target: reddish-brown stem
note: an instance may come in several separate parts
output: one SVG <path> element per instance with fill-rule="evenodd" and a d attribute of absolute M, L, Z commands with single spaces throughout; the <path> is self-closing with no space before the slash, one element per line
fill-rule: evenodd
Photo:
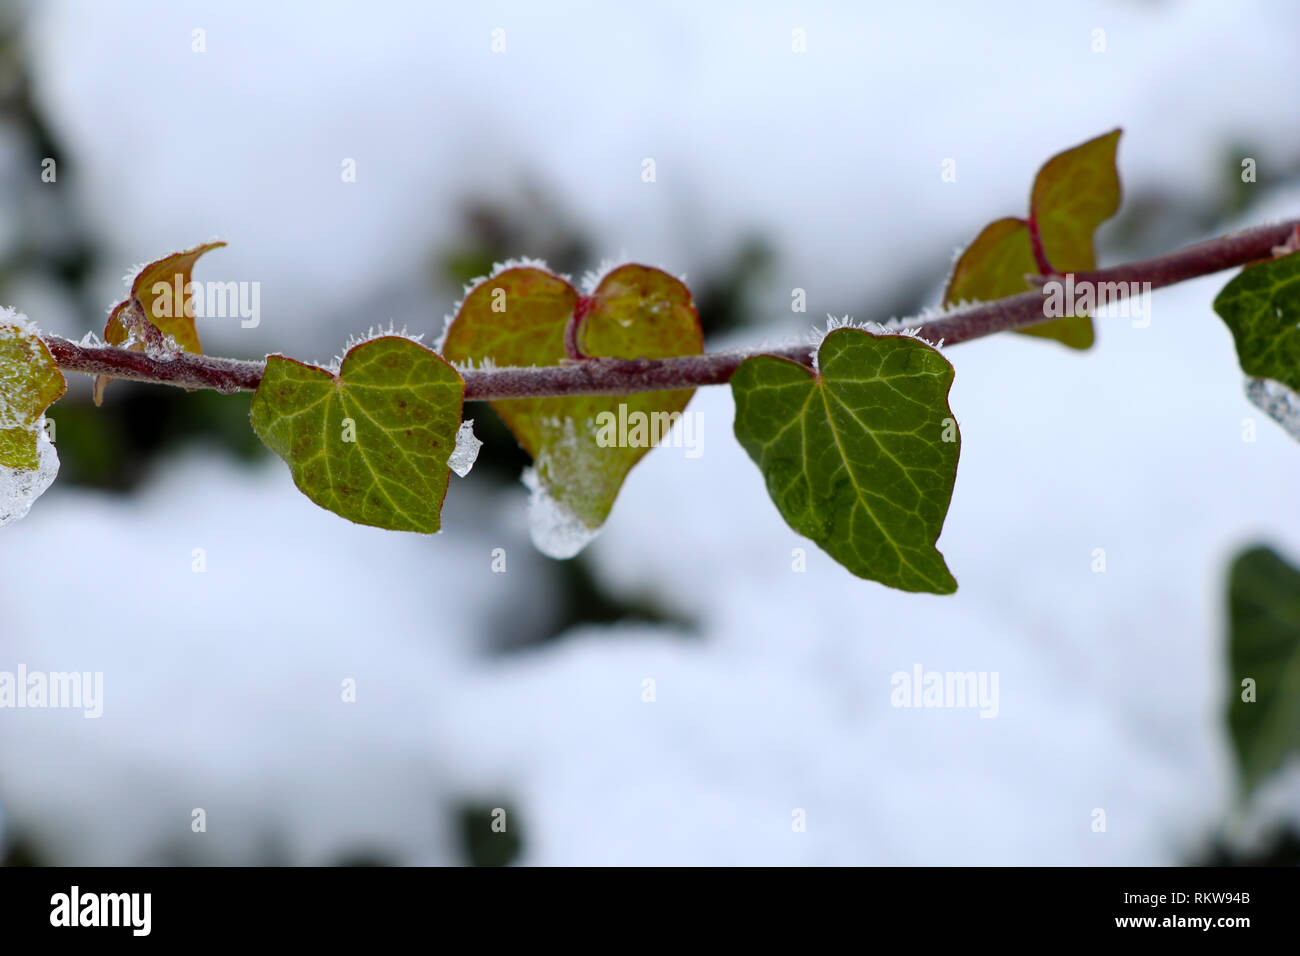
<path fill-rule="evenodd" d="M 1047 258 L 1038 222 L 1035 215 L 1031 212 L 1026 224 L 1031 246 L 1031 251 L 1038 269 L 1044 276 L 1054 274 L 1055 270 Z"/>
<path fill-rule="evenodd" d="M 586 317 L 594 306 L 594 299 L 588 296 L 579 296 L 575 305 L 574 310 L 567 323 L 565 329 L 564 340 L 566 355 L 570 360 L 579 361 L 587 358 L 581 347 L 579 339 L 582 325 Z"/>
<path fill-rule="evenodd" d="M 774 355 L 811 365 L 811 346 L 801 345 L 776 349 L 706 353 L 701 355 L 661 359 L 586 358 L 569 364 L 549 367 L 478 369 L 464 371 L 466 401 L 592 394 L 616 395 L 724 384 L 745 359 L 758 354 Z M 85 346 L 50 334 L 43 337 L 59 365 L 65 370 L 194 389 L 203 388 L 226 392 L 257 389 L 265 363 L 182 353 L 168 360 L 109 346 Z M 1283 245 L 1300 222 L 1255 227 L 1150 259 L 1074 275 L 1075 289 L 1087 283 L 1123 283 L 1109 301 L 1127 296 L 1131 283 L 1154 289 L 1270 257 L 1275 246 Z M 953 344 L 1050 320 L 1041 289 L 987 303 L 982 303 L 930 320 L 901 327 L 919 329 L 928 341 Z"/>

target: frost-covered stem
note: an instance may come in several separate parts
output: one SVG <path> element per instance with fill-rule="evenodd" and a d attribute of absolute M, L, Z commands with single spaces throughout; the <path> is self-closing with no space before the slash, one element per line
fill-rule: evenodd
<path fill-rule="evenodd" d="M 464 371 L 466 401 L 590 394 L 616 395 L 724 384 L 744 360 L 756 354 L 774 355 L 811 365 L 811 345 L 775 349 L 707 353 L 702 355 L 660 359 L 583 358 L 570 364 L 548 367 L 477 369 Z M 50 334 L 43 337 L 59 365 L 66 370 L 193 389 L 203 388 L 226 392 L 257 389 L 265 363 L 182 353 L 170 358 L 151 358 L 147 354 L 108 346 L 85 346 Z M 1129 283 L 1148 284 L 1155 289 L 1272 256 L 1274 247 L 1284 245 L 1300 224 L 1295 222 L 1256 227 L 1179 250 L 1160 257 L 1075 275 L 1075 289 L 1087 283 L 1124 283 L 1118 294 L 1127 295 Z M 1042 289 L 966 308 L 930 321 L 911 323 L 899 328 L 920 329 L 927 340 L 952 344 L 1049 321 Z"/>
<path fill-rule="evenodd" d="M 265 363 L 185 353 L 178 353 L 171 359 L 151 358 L 145 353 L 106 345 L 88 346 L 45 333 L 42 338 L 60 367 L 65 370 L 120 379 L 171 385 L 189 389 L 212 389 L 226 393 L 256 390 L 264 371 Z"/>

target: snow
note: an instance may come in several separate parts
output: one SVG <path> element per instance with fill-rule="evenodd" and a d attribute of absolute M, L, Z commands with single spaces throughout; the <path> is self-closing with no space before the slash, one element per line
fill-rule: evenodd
<path fill-rule="evenodd" d="M 553 612 L 523 527 L 523 507 L 499 517 L 474 482 L 457 485 L 443 511 L 446 533 L 430 539 L 355 526 L 311 505 L 272 460 L 250 471 L 209 453 L 194 451 L 161 463 L 157 479 L 127 503 L 111 495 L 58 486 L 26 520 L 5 530 L 0 555 L 0 669 L 103 672 L 103 716 L 88 722 L 79 711 L 0 710 L 0 794 L 10 834 L 26 834 L 52 859 L 100 864 L 191 860 L 224 863 L 264 859 L 271 851 L 294 863 L 322 864 L 363 849 L 405 863 L 447 863 L 457 859 L 450 809 L 464 787 L 445 740 L 449 691 L 474 665 L 480 635 L 497 621 Z M 488 571 L 494 546 L 510 553 L 509 574 Z M 208 833 L 190 831 L 192 809 L 207 810 Z M 121 568 L 149 584 L 145 592 L 123 585 Z M 342 681 L 356 681 L 356 703 L 341 701 Z M 54 599 L 58 586 L 76 590 L 77 600 Z"/>
<path fill-rule="evenodd" d="M 463 478 L 468 476 L 476 460 L 483 443 L 474 435 L 473 428 L 474 419 L 469 419 L 462 422 L 457 432 L 455 446 L 448 460 L 449 467 L 459 476 Z"/>

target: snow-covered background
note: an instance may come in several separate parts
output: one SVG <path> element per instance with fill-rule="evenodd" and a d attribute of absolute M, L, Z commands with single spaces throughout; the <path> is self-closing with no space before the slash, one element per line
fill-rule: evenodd
<path fill-rule="evenodd" d="M 951 348 L 964 453 L 941 547 L 961 587 L 955 597 L 906 596 L 854 578 L 785 527 L 732 433 L 728 389 L 697 393 L 704 454 L 663 447 L 636 467 L 586 561 L 602 601 L 659 606 L 672 623 L 590 624 L 512 651 L 563 603 L 554 566 L 528 545 L 525 491 L 476 472 L 452 482 L 442 534 L 430 539 L 351 526 L 302 498 L 278 460 L 247 466 L 206 448 L 171 446 L 130 496 L 60 482 L 0 539 L 0 669 L 103 671 L 105 713 L 0 710 L 1 825 L 53 863 L 332 862 L 362 854 L 410 864 L 463 861 L 457 807 L 505 807 L 525 864 L 1180 863 L 1193 858 L 1230 817 L 1235 773 L 1224 727 L 1224 568 L 1237 548 L 1262 539 L 1300 558 L 1299 447 L 1245 401 L 1229 334 L 1209 308 L 1224 276 L 1155 293 L 1150 327 L 1104 318 L 1090 354 L 1015 335 Z M 460 290 L 431 274 L 430 257 L 457 244 L 467 196 L 515 207 L 540 246 L 554 240 L 548 220 L 526 214 L 538 190 L 600 258 L 637 258 L 692 277 L 720 269 L 753 234 L 774 250 L 752 302 L 755 319 L 714 346 L 796 336 L 833 314 L 933 303 L 955 247 L 993 218 L 1022 212 L 1033 172 L 1046 156 L 1119 125 L 1128 219 L 1103 229 L 1102 261 L 1169 248 L 1236 225 L 1297 215 L 1300 88 L 1292 68 L 1300 11 L 1294 2 L 779 4 L 394 3 L 80 2 L 34 4 L 25 34 L 35 102 L 69 152 L 57 184 L 25 188 L 63 191 L 104 251 L 87 280 L 98 305 L 110 305 L 128 266 L 218 235 L 231 243 L 202 262 L 197 278 L 262 282 L 262 325 L 217 319 L 202 330 L 209 352 L 329 359 L 349 333 L 391 320 L 432 336 Z M 890 676 L 916 668 L 997 673 L 999 713 L 894 708 Z M 98 320 L 48 276 L 18 274 L 4 301 L 46 328 L 77 336 Z M 8 199 L 0 254 L 43 226 L 40 215 Z M 1229 204 L 1243 156 L 1260 162 L 1244 211 Z M 10 135 L 0 141 L 7 176 L 36 180 Z M 793 288 L 807 289 L 808 314 L 790 312 Z M 207 833 L 191 833 L 192 809 L 207 811 Z M 492 573 L 493 548 L 506 551 L 507 573 Z M 957 182 L 940 179 L 943 160 L 956 159 Z M 642 159 L 655 159 L 656 182 L 642 182 Z"/>

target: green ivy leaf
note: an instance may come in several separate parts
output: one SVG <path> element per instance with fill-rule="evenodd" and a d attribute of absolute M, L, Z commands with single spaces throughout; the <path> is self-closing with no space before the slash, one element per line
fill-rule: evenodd
<path fill-rule="evenodd" d="M 936 544 L 950 501 L 959 455 L 960 437 L 947 398 L 953 378 L 953 367 L 937 351 L 916 337 L 872 334 L 853 328 L 831 331 L 819 348 L 817 373 L 789 359 L 760 355 L 746 360 L 730 380 L 736 403 L 735 435 L 759 468 L 778 510 L 793 529 L 811 539 L 853 574 L 903 590 L 952 594 L 957 586 Z"/>
<path fill-rule="evenodd" d="M 440 529 L 440 512 L 449 481 L 448 459 L 454 449 L 462 408 L 464 383 L 457 371 L 434 352 L 402 336 L 383 336 L 355 346 L 345 355 L 337 374 L 278 355 L 268 356 L 266 370 L 252 401 L 251 418 L 254 430 L 266 445 L 289 464 L 296 485 L 315 503 L 356 523 L 396 530 L 432 533 Z"/>
<path fill-rule="evenodd" d="M 1269 549 L 1257 546 L 1238 555 L 1229 574 L 1229 604 L 1230 626 L 1228 723 L 1239 765 L 1244 792 L 1249 795 L 1260 782 L 1283 765 L 1288 757 L 1300 750 L 1300 573 Z M 1253 681 L 1253 700 L 1243 700 L 1248 691 L 1241 685 L 1246 678 Z"/>
<path fill-rule="evenodd" d="M 35 471 L 40 467 L 39 440 L 45 410 L 66 392 L 66 380 L 42 339 L 23 322 L 19 324 L 8 324 L 0 314 L 0 466 L 23 471 Z"/>
<path fill-rule="evenodd" d="M 581 315 L 577 339 L 583 354 L 594 357 L 660 358 L 702 353 L 704 338 L 689 290 L 677 279 L 660 270 L 630 263 L 608 272 L 589 297 L 583 297 L 564 279 L 537 267 L 509 268 L 480 283 L 468 294 L 447 331 L 442 354 L 451 361 L 480 364 L 487 360 L 498 366 L 551 366 L 566 361 L 565 328 L 576 309 Z M 606 427 L 610 422 L 661 423 L 685 408 L 693 393 L 692 388 L 624 396 L 555 397 L 505 400 L 490 403 L 533 459 L 539 481 L 551 498 L 591 533 L 604 523 L 627 474 L 661 436 L 654 427 L 643 430 L 644 442 L 632 427 L 619 436 Z M 550 550 L 554 557 L 569 557 L 574 551 Z"/>
<path fill-rule="evenodd" d="M 1095 269 L 1093 238 L 1096 228 L 1118 210 L 1121 192 L 1115 158 L 1120 130 L 1116 130 L 1054 156 L 1042 166 L 1032 187 L 1029 219 L 1003 218 L 986 227 L 958 259 L 944 296 L 946 306 L 963 301 L 990 301 L 1025 292 L 1029 287 L 1024 277 L 1051 271 L 1061 274 Z M 1088 316 L 1068 316 L 1016 331 L 1024 334 L 1055 339 L 1075 349 L 1088 349 L 1094 342 L 1093 324 Z M 1036 227 L 1046 263 L 1038 263 L 1033 252 L 1032 233 Z"/>
<path fill-rule="evenodd" d="M 1279 382 L 1294 391 L 1300 391 L 1300 252 L 1251 265 L 1230 281 L 1215 299 L 1213 306 L 1233 335 L 1241 368 L 1249 375 Z"/>

